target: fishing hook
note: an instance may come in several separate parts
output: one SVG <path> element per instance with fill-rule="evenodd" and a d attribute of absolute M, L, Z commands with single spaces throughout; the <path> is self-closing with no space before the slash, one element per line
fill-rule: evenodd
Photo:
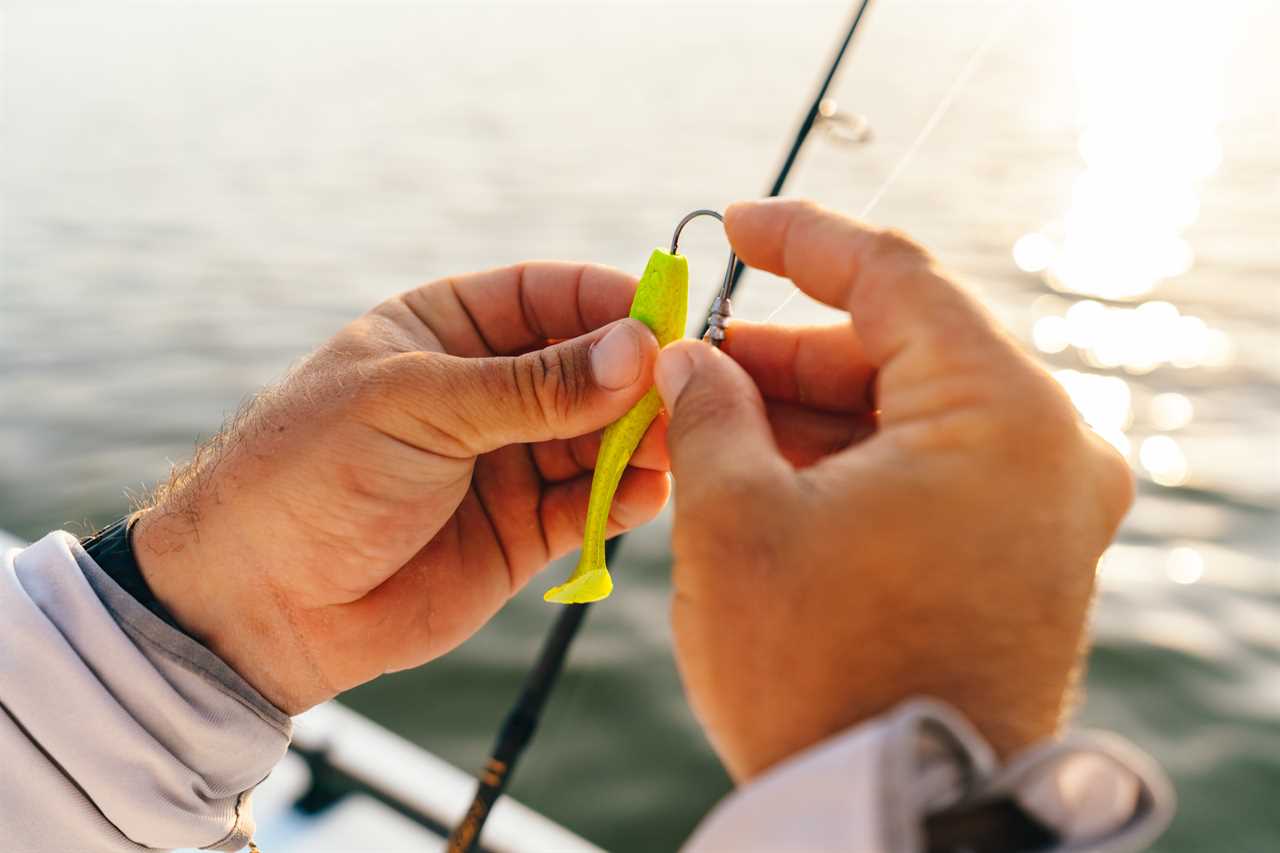
<path fill-rule="evenodd" d="M 709 309 L 705 332 L 702 339 L 714 347 L 720 347 L 726 336 L 726 327 L 731 315 L 731 304 L 729 296 L 737 260 L 735 253 L 731 246 L 723 280 L 719 290 Z M 683 229 L 692 219 L 701 216 L 710 216 L 723 224 L 723 216 L 716 211 L 708 209 L 699 209 L 691 212 L 682 218 L 675 228 L 671 243 L 670 255 L 678 254 L 678 242 Z"/>

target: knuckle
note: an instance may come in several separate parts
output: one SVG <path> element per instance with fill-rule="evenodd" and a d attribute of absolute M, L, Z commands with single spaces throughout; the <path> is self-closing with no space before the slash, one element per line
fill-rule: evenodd
<path fill-rule="evenodd" d="M 523 418 L 530 423 L 539 423 L 547 420 L 540 389 L 545 382 L 546 363 L 540 351 L 519 357 L 511 362 L 511 383 L 517 397 Z"/>
<path fill-rule="evenodd" d="M 1039 394 L 1026 393 L 1018 401 L 1004 401 L 993 431 L 993 439 L 999 446 L 1003 456 L 1033 471 L 1039 470 L 1055 481 L 1070 479 L 1073 475 L 1065 461 L 1079 458 L 1078 453 L 1085 441 L 1084 433 L 1088 430 L 1074 407 L 1068 400 L 1060 399 L 1053 389 L 1041 389 Z"/>
<path fill-rule="evenodd" d="M 1056 458 L 1074 453 L 1080 444 L 1083 425 L 1077 410 L 1057 383 L 1038 369 L 1024 370 L 1013 364 L 1000 371 L 974 365 L 947 379 L 926 384 L 918 390 L 918 397 L 909 391 L 898 394 L 918 416 L 906 424 L 899 440 L 908 444 L 911 450 L 976 452 L 1025 464 L 1027 455 Z"/>
<path fill-rule="evenodd" d="M 1041 368 L 1035 366 L 1033 375 L 1028 382 L 1015 384 L 1010 390 L 1027 400 L 1027 404 L 1018 410 L 1020 425 L 1026 429 L 1034 429 L 1036 437 L 1054 449 L 1065 449 L 1078 444 L 1083 433 L 1087 428 L 1080 413 L 1062 385 L 1050 376 Z"/>
<path fill-rule="evenodd" d="M 513 361 L 514 384 L 526 415 L 539 422 L 550 424 L 563 423 L 584 403 L 589 391 L 587 353 L 584 349 L 576 347 L 550 347 L 519 357 Z"/>
<path fill-rule="evenodd" d="M 991 437 L 1002 457 L 1017 465 L 1045 488 L 1060 493 L 1079 494 L 1098 507 L 1105 526 L 1112 531 L 1128 511 L 1134 492 L 1133 478 L 1128 465 L 1120 454 L 1088 425 L 1059 384 L 1048 377 L 1036 377 L 1037 381 L 1013 383 L 1013 396 L 1002 396 Z"/>
<path fill-rule="evenodd" d="M 993 388 L 992 408 L 996 415 L 994 422 L 997 437 L 1007 442 L 1028 441 L 1047 451 L 1062 450 L 1072 445 L 1078 439 L 1080 422 L 1079 415 L 1068 399 L 1063 398 L 1049 381 L 1020 382 L 1012 380 L 1003 387 Z"/>
<path fill-rule="evenodd" d="M 911 417 L 892 432 L 897 443 L 913 454 L 953 451 L 968 452 L 1002 444 L 1015 429 L 1009 412 L 997 404 L 992 385 L 980 376 L 962 374 L 898 393 L 892 402 L 911 413 Z"/>
<path fill-rule="evenodd" d="M 883 263 L 903 264 L 928 262 L 932 259 L 928 251 L 903 231 L 893 228 L 887 228 L 876 233 L 870 245 L 870 253 L 876 261 Z"/>
<path fill-rule="evenodd" d="M 813 223 L 817 221 L 830 219 L 839 215 L 828 210 L 812 199 L 805 198 L 793 200 L 789 203 L 794 204 L 795 218 L 803 222 Z"/>
<path fill-rule="evenodd" d="M 1104 521 L 1113 531 L 1127 515 L 1134 501 L 1136 492 L 1134 476 L 1129 465 L 1117 450 L 1099 436 L 1092 435 L 1093 444 L 1096 460 L 1098 497 L 1104 513 Z"/>

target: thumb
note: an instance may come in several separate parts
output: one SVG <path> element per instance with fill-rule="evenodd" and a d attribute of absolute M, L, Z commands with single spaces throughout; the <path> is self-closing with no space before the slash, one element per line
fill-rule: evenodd
<path fill-rule="evenodd" d="M 656 383 L 670 416 L 668 443 L 672 469 L 682 503 L 697 502 L 699 494 L 716 501 L 725 486 L 779 476 L 789 469 L 773 439 L 760 392 L 745 370 L 724 353 L 702 342 L 688 339 L 674 342 L 661 351 L 655 373 Z"/>
<path fill-rule="evenodd" d="M 603 427 L 620 417 L 649 390 L 658 344 L 652 332 L 638 320 L 624 319 L 582 336 L 518 356 L 457 360 L 457 368 L 467 374 L 466 381 L 452 382 L 446 405 L 471 423 L 466 442 L 477 455 L 509 444 L 575 437 Z"/>

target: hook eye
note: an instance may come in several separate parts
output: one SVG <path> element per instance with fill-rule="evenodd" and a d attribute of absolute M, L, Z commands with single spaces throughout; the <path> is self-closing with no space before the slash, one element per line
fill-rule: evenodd
<path fill-rule="evenodd" d="M 854 146 L 868 143 L 873 137 L 873 133 L 869 120 L 861 114 L 842 112 L 833 98 L 824 98 L 819 105 L 818 123 L 829 140 L 841 146 Z"/>

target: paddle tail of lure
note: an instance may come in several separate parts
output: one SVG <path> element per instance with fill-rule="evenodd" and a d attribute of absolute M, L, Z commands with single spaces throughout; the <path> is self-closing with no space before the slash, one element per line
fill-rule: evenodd
<path fill-rule="evenodd" d="M 547 591 L 543 600 L 564 604 L 581 604 L 603 599 L 612 592 L 612 581 L 605 562 L 605 541 L 612 502 L 625 469 L 640 441 L 663 406 L 655 389 L 651 389 L 629 411 L 605 429 L 596 462 L 588 504 L 583 543 L 579 563 L 566 582 Z M 661 347 L 683 336 L 687 317 L 688 287 L 688 266 L 685 256 L 655 249 L 637 286 L 629 316 L 646 324 L 654 333 Z"/>

